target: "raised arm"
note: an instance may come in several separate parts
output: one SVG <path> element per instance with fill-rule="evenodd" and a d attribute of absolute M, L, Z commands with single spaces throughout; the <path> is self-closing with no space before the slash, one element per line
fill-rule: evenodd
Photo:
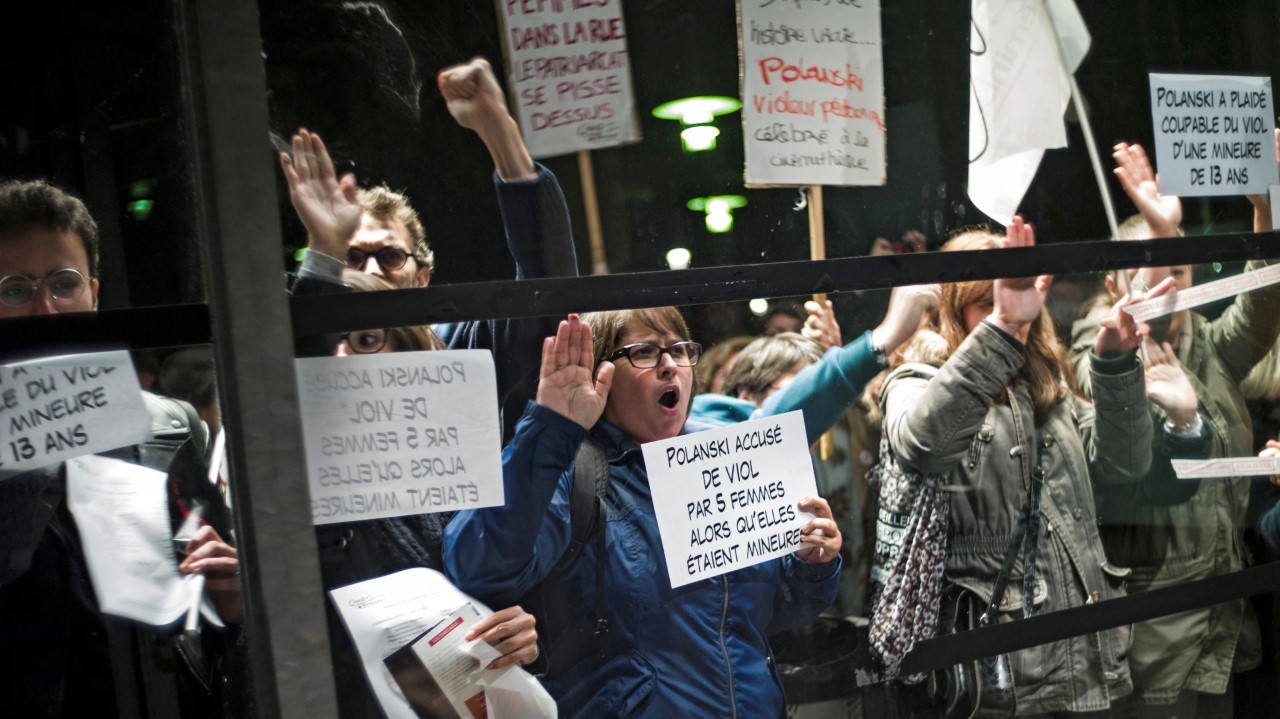
<path fill-rule="evenodd" d="M 842 347 L 830 348 L 820 361 L 802 371 L 785 387 L 769 396 L 754 416 L 776 415 L 798 409 L 803 410 L 809 442 L 813 443 L 839 419 L 860 398 L 867 383 L 885 367 L 881 360 L 913 336 L 926 312 L 937 307 L 940 290 L 937 285 L 920 285 L 894 288 L 889 308 L 881 325 Z M 839 342 L 841 331 L 828 302 L 825 306 L 810 301 L 806 306 L 810 314 L 804 334 L 821 342 Z"/>
<path fill-rule="evenodd" d="M 512 604 L 547 576 L 567 547 L 571 533 L 568 501 L 573 483 L 572 470 L 577 449 L 603 411 L 613 374 L 613 364 L 604 363 L 594 378 L 590 328 L 574 315 L 559 324 L 556 337 L 544 340 L 536 404 L 530 404 L 503 456 L 504 506 L 459 512 L 446 527 L 444 537 L 444 564 L 447 574 L 466 592 L 499 606 Z"/>
<path fill-rule="evenodd" d="M 359 226 L 362 210 L 358 203 L 355 176 L 349 173 L 337 178 L 332 159 L 319 135 L 301 129 L 292 137 L 292 153 L 281 153 L 279 157 L 280 164 L 287 181 L 292 205 L 308 233 L 308 249 L 345 263 L 349 244 Z"/>
<path fill-rule="evenodd" d="M 1176 196 L 1160 194 L 1159 179 L 1141 145 L 1121 142 L 1113 147 L 1113 156 L 1118 166 L 1113 170 L 1122 187 L 1152 231 L 1154 237 L 1172 237 L 1177 234 L 1182 218 L 1181 200 Z"/>

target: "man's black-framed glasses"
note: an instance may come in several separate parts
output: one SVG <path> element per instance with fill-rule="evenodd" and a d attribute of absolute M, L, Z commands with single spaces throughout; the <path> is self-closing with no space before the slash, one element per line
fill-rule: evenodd
<path fill-rule="evenodd" d="M 376 353 L 382 350 L 386 344 L 387 336 L 386 330 L 380 329 L 347 332 L 341 336 L 341 341 L 345 341 L 353 353 L 360 354 L 369 354 Z"/>
<path fill-rule="evenodd" d="M 635 369 L 644 369 L 657 367 L 663 353 L 669 354 L 676 365 L 682 367 L 691 367 L 696 365 L 702 353 L 702 347 L 699 343 L 691 341 L 681 341 L 665 347 L 649 342 L 642 342 L 625 345 L 610 355 L 607 359 L 612 362 L 620 357 L 625 357 Z"/>
<path fill-rule="evenodd" d="M 405 265 L 409 256 L 402 248 L 391 245 L 387 245 L 380 248 L 375 252 L 370 252 L 357 248 L 349 248 L 347 252 L 346 263 L 349 268 L 357 270 L 364 270 L 370 256 L 375 257 L 380 268 L 384 270 L 398 270 Z"/>
<path fill-rule="evenodd" d="M 0 302 L 6 306 L 16 308 L 27 305 L 35 296 L 38 288 L 43 285 L 54 303 L 68 304 L 79 298 L 89 283 L 89 279 L 75 268 L 64 268 L 52 272 L 42 279 L 38 279 L 25 275 L 11 275 L 0 278 Z"/>

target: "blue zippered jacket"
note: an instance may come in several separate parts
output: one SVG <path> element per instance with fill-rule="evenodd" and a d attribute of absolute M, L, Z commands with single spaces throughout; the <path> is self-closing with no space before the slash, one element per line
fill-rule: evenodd
<path fill-rule="evenodd" d="M 671 589 L 642 452 L 615 427 L 602 420 L 591 430 L 531 402 L 503 456 L 505 506 L 460 512 L 445 530 L 445 570 L 463 591 L 497 607 L 516 603 L 549 574 L 570 543 L 570 498 L 576 452 L 588 435 L 603 449 L 610 465 L 602 605 L 610 630 L 598 637 L 539 624 L 550 666 L 544 682 L 565 717 L 783 716 L 783 690 L 766 639 L 769 634 L 809 623 L 835 599 L 840 561 L 808 566 L 792 555 Z M 832 351 L 767 402 L 764 415 L 805 408 L 811 441 L 834 422 L 879 368 L 864 336 L 847 346 Z M 569 585 L 571 623 L 589 627 L 595 618 L 598 544 L 590 541 L 563 580 Z M 715 396 L 698 404 L 685 430 L 740 422 L 753 415 L 753 404 Z M 566 641 L 593 646 L 564 646 Z"/>

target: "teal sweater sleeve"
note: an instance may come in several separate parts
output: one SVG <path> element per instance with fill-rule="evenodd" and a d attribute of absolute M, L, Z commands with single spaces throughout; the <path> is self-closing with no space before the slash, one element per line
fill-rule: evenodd
<path fill-rule="evenodd" d="M 869 331 L 844 346 L 829 350 L 819 362 L 810 366 L 797 375 L 787 386 L 769 396 L 760 408 L 753 414 L 753 418 L 775 415 L 799 409 L 803 411 L 809 443 L 816 442 L 820 436 L 834 425 L 860 398 L 867 383 L 883 369 L 872 350 Z"/>

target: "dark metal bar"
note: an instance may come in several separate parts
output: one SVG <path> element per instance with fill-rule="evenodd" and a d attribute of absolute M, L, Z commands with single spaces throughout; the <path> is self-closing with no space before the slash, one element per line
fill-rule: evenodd
<path fill-rule="evenodd" d="M 583 311 L 697 304 L 883 288 L 901 285 L 1048 274 L 1061 275 L 1138 267 L 1237 261 L 1280 256 L 1280 232 L 1169 238 L 1149 241 L 1059 243 L 1023 249 L 913 254 L 735 266 L 601 276 L 475 283 L 370 293 L 320 295 L 294 298 L 292 309 L 295 333 L 304 336 L 369 328 L 371 320 L 387 327 L 512 317 L 551 316 Z"/>
<path fill-rule="evenodd" d="M 23 356 L 33 356 L 36 351 L 45 356 L 65 352 L 82 352 L 105 346 L 146 349 L 209 343 L 212 337 L 208 310 L 204 304 L 187 304 L 155 307 L 107 310 L 92 314 L 49 315 L 27 319 L 0 320 L 0 336 L 5 338 L 0 345 L 0 360 L 13 361 Z"/>
<path fill-rule="evenodd" d="M 1280 590 L 1280 562 L 1273 562 L 1229 574 L 1188 582 L 1104 602 L 1061 610 L 1015 621 L 939 637 L 918 643 L 902 661 L 899 674 L 908 675 L 932 671 L 962 662 L 1018 650 L 1141 621 L 1207 607 L 1227 601 Z"/>
<path fill-rule="evenodd" d="M 319 719 L 337 716 L 322 587 L 308 493 L 288 310 L 279 267 L 278 248 L 282 246 L 273 170 L 266 151 L 269 126 L 257 4 L 251 0 L 179 0 L 179 27 L 184 39 L 185 85 L 191 92 L 189 111 L 203 192 L 200 227 L 209 234 L 203 240 L 210 314 L 216 325 L 216 353 L 225 424 L 230 428 L 228 454 L 242 559 L 254 707 L 256 716 Z"/>

